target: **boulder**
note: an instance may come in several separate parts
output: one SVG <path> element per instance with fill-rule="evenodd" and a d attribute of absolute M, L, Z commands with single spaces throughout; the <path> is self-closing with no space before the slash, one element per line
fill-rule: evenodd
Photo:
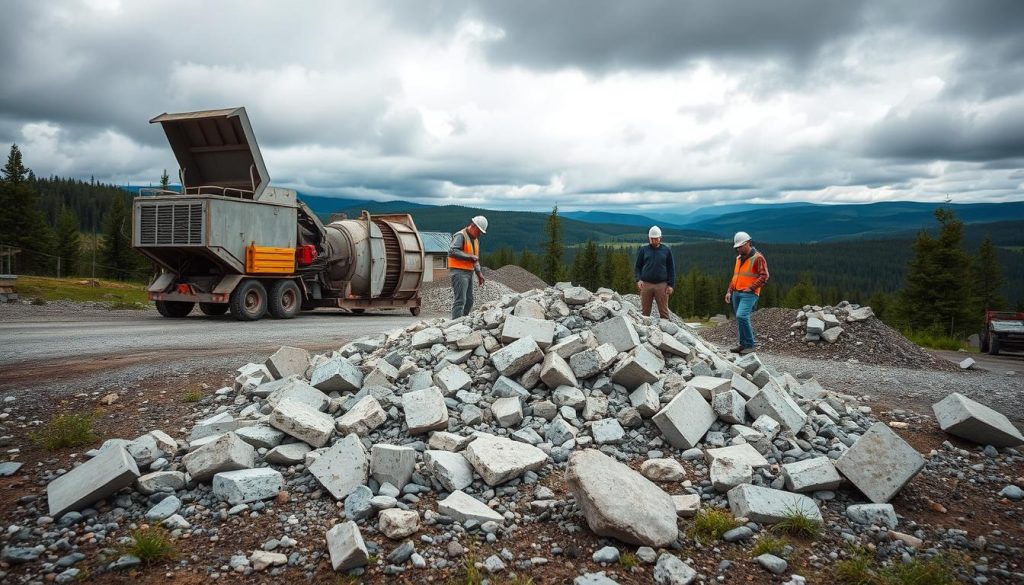
<path fill-rule="evenodd" d="M 874 503 L 885 503 L 898 493 L 924 466 L 925 462 L 922 456 L 884 423 L 878 421 L 848 449 L 840 457 L 835 463 L 835 467 Z"/>
<path fill-rule="evenodd" d="M 290 400 L 286 400 L 277 404 L 271 413 L 269 421 L 271 425 L 289 435 L 307 443 L 314 447 L 321 447 L 327 444 L 335 430 L 335 419 L 328 414 L 321 412 L 306 404 Z"/>
<path fill-rule="evenodd" d="M 114 446 L 102 450 L 94 457 L 53 480 L 47 486 L 47 496 L 49 516 L 55 519 L 67 512 L 85 508 L 115 493 L 123 488 L 132 486 L 139 477 L 140 473 L 134 460 L 124 447 Z"/>
<path fill-rule="evenodd" d="M 744 484 L 733 488 L 727 493 L 730 508 L 734 516 L 747 518 L 755 522 L 766 523 L 777 523 L 796 513 L 800 514 L 819 522 L 824 522 L 817 504 L 812 499 L 806 496 L 758 486 Z"/>
<path fill-rule="evenodd" d="M 555 388 L 562 385 L 566 385 L 574 387 L 578 384 L 577 379 L 568 363 L 557 353 L 553 351 L 549 351 L 545 356 L 540 373 L 541 380 L 549 388 Z"/>
<path fill-rule="evenodd" d="M 478 500 L 460 490 L 455 490 L 446 498 L 438 502 L 438 512 L 462 523 L 472 520 L 482 523 L 490 521 L 503 524 L 505 519 L 502 515 Z"/>
<path fill-rule="evenodd" d="M 628 352 L 641 343 L 640 339 L 631 321 L 624 316 L 621 315 L 602 322 L 594 326 L 591 331 L 596 336 L 598 344 L 610 344 L 615 348 L 616 352 Z"/>
<path fill-rule="evenodd" d="M 268 468 L 259 468 L 257 469 L 245 469 L 218 473 L 213 477 L 212 488 L 213 494 L 221 500 L 233 505 L 269 499 L 275 497 L 285 484 L 281 472 Z"/>
<path fill-rule="evenodd" d="M 446 404 L 440 390 L 435 387 L 409 392 L 402 395 L 402 405 L 409 434 L 419 434 L 434 430 L 447 428 L 449 415 Z"/>
<path fill-rule="evenodd" d="M 676 448 L 687 449 L 694 447 L 711 427 L 717 418 L 714 411 L 694 387 L 685 387 L 660 411 L 653 416 L 653 420 L 667 441 Z"/>
<path fill-rule="evenodd" d="M 544 355 L 537 343 L 532 337 L 524 337 L 505 346 L 491 354 L 491 360 L 495 368 L 504 376 L 514 376 L 522 372 L 530 367 L 543 361 Z"/>
<path fill-rule="evenodd" d="M 415 470 L 417 455 L 416 450 L 410 447 L 401 446 L 378 443 L 372 446 L 370 458 L 370 474 L 380 484 L 389 483 L 401 490 L 410 480 Z"/>
<path fill-rule="evenodd" d="M 308 351 L 298 348 L 287 346 L 283 346 L 268 358 L 265 364 L 266 368 L 274 377 L 279 379 L 293 375 L 304 376 L 309 364 L 310 357 Z"/>
<path fill-rule="evenodd" d="M 547 460 L 547 455 L 537 447 L 505 438 L 482 434 L 478 438 L 468 445 L 464 452 L 465 457 L 488 485 L 495 486 L 520 476 L 528 471 L 535 471 L 541 468 Z"/>
<path fill-rule="evenodd" d="M 842 483 L 842 478 L 836 470 L 831 460 L 827 457 L 816 457 L 782 465 L 782 472 L 786 482 L 786 489 L 795 492 L 810 492 L 837 489 Z"/>
<path fill-rule="evenodd" d="M 355 522 L 347 521 L 335 525 L 326 534 L 327 545 L 331 559 L 332 567 L 335 571 L 345 571 L 366 565 L 369 558 L 368 550 L 363 540 L 359 529 Z"/>
<path fill-rule="evenodd" d="M 335 427 L 338 432 L 343 435 L 354 433 L 360 436 L 365 436 L 385 422 L 388 417 L 377 399 L 371 395 L 367 395 L 358 401 L 342 416 L 336 420 Z"/>
<path fill-rule="evenodd" d="M 346 359 L 340 357 L 331 359 L 317 366 L 311 371 L 310 384 L 320 390 L 327 392 L 337 391 L 341 393 L 348 392 L 358 392 L 363 385 L 364 376 L 361 370 Z"/>
<path fill-rule="evenodd" d="M 413 510 L 403 510 L 394 508 L 381 511 L 378 516 L 378 528 L 384 535 L 393 540 L 400 540 L 414 534 L 419 528 L 419 513 Z"/>
<path fill-rule="evenodd" d="M 959 393 L 952 393 L 932 407 L 939 426 L 946 432 L 982 445 L 991 445 L 997 447 L 1014 447 L 1024 444 L 1024 435 L 1002 414 Z"/>
<path fill-rule="evenodd" d="M 195 481 L 202 482 L 210 479 L 216 474 L 221 472 L 252 468 L 255 464 L 255 449 L 233 433 L 228 433 L 183 456 L 182 462 L 190 476 Z"/>
<path fill-rule="evenodd" d="M 368 478 L 369 464 L 366 452 L 357 435 L 351 434 L 339 440 L 332 446 L 320 455 L 309 467 L 309 471 L 328 491 L 337 500 L 342 500 L 357 487 L 366 484 Z"/>

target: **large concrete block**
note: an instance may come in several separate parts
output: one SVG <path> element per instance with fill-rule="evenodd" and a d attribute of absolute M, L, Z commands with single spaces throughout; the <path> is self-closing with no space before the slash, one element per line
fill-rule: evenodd
<path fill-rule="evenodd" d="M 233 433 L 228 433 L 185 455 L 182 461 L 193 480 L 201 482 L 210 479 L 219 472 L 253 468 L 255 464 L 255 449 Z"/>
<path fill-rule="evenodd" d="M 654 416 L 661 407 L 658 393 L 654 389 L 650 384 L 644 383 L 639 386 L 629 395 L 630 403 L 639 412 L 642 417 L 647 418 Z"/>
<path fill-rule="evenodd" d="M 583 305 L 589 302 L 593 296 L 585 287 L 578 286 L 566 288 L 562 290 L 564 302 L 569 305 Z"/>
<path fill-rule="evenodd" d="M 269 499 L 275 497 L 282 488 L 284 483 L 282 474 L 270 468 L 256 468 L 217 473 L 213 478 L 212 487 L 213 494 L 221 500 L 233 505 Z"/>
<path fill-rule="evenodd" d="M 540 348 L 547 348 L 553 343 L 555 323 L 542 318 L 530 318 L 511 315 L 506 317 L 501 333 L 501 340 L 504 345 L 515 341 L 527 338 L 532 338 Z"/>
<path fill-rule="evenodd" d="M 718 393 L 713 396 L 712 401 L 712 407 L 715 412 L 722 421 L 731 424 L 743 424 L 745 420 L 745 411 L 746 401 L 737 391 L 730 389 L 727 391 Z"/>
<path fill-rule="evenodd" d="M 418 434 L 447 428 L 448 418 L 448 410 L 441 391 L 435 387 L 406 393 L 402 395 L 402 405 L 409 434 Z"/>
<path fill-rule="evenodd" d="M 623 428 L 617 420 L 613 418 L 609 418 L 596 421 L 591 425 L 591 434 L 595 442 L 599 445 L 620 443 L 625 437 L 625 432 Z"/>
<path fill-rule="evenodd" d="M 768 383 L 763 386 L 760 391 L 747 401 L 746 409 L 753 419 L 763 415 L 767 415 L 778 422 L 783 428 L 797 432 L 802 428 L 808 416 L 791 397 L 773 383 Z"/>
<path fill-rule="evenodd" d="M 310 383 L 315 387 L 326 392 L 356 392 L 362 387 L 364 377 L 362 371 L 346 359 L 338 357 L 327 361 L 315 367 L 311 373 Z"/>
<path fill-rule="evenodd" d="M 446 498 L 438 502 L 438 512 L 455 520 L 462 523 L 472 520 L 482 523 L 493 521 L 503 525 L 505 519 L 501 514 L 460 490 L 455 490 Z"/>
<path fill-rule="evenodd" d="M 257 449 L 262 448 L 271 449 L 279 445 L 282 441 L 285 435 L 283 432 L 266 425 L 259 425 L 240 428 L 235 433 L 245 441 Z"/>
<path fill-rule="evenodd" d="M 411 339 L 411 344 L 414 349 L 421 349 L 428 348 L 435 344 L 444 343 L 444 334 L 441 329 L 434 327 L 429 327 L 416 332 Z"/>
<path fill-rule="evenodd" d="M 719 493 L 724 493 L 739 485 L 752 483 L 754 471 L 752 467 L 744 462 L 728 458 L 715 458 L 709 467 L 709 476 L 713 486 Z"/>
<path fill-rule="evenodd" d="M 739 357 L 734 363 L 737 366 L 743 369 L 745 373 L 752 375 L 763 366 L 763 365 L 756 353 L 750 353 Z"/>
<path fill-rule="evenodd" d="M 645 383 L 655 383 L 660 379 L 659 374 L 664 367 L 664 361 L 643 346 L 639 346 L 633 350 L 632 354 L 619 362 L 613 369 L 611 373 L 611 379 L 629 390 L 633 390 Z"/>
<path fill-rule="evenodd" d="M 825 330 L 825 324 L 822 320 L 815 317 L 808 317 L 806 325 L 806 333 L 814 335 L 821 335 Z"/>
<path fill-rule="evenodd" d="M 522 298 L 514 306 L 512 314 L 517 317 L 538 319 L 545 320 L 545 310 L 543 304 L 532 298 Z"/>
<path fill-rule="evenodd" d="M 358 525 L 353 521 L 347 521 L 338 524 L 331 528 L 326 535 L 327 545 L 330 555 L 332 567 L 335 571 L 347 571 L 354 568 L 365 566 L 369 558 L 368 550 L 362 538 Z"/>
<path fill-rule="evenodd" d="M 299 464 L 304 462 L 306 454 L 313 450 L 308 444 L 302 442 L 297 442 L 276 446 L 264 455 L 264 461 L 271 464 L 282 465 L 287 466 Z"/>
<path fill-rule="evenodd" d="M 271 413 L 269 420 L 271 425 L 289 435 L 305 442 L 314 447 L 321 447 L 327 444 L 335 430 L 335 419 L 328 414 L 321 412 L 306 404 L 290 400 L 285 400 L 277 405 Z"/>
<path fill-rule="evenodd" d="M 424 454 L 424 463 L 427 468 L 444 488 L 451 492 L 464 489 L 472 484 L 473 478 L 473 468 L 462 454 L 447 451 L 435 450 L 426 450 Z"/>
<path fill-rule="evenodd" d="M 946 432 L 982 445 L 992 445 L 996 447 L 1014 447 L 1024 444 L 1024 436 L 1004 415 L 959 393 L 953 393 L 932 406 L 938 425 Z"/>
<path fill-rule="evenodd" d="M 415 470 L 417 455 L 416 449 L 409 447 L 385 444 L 376 444 L 372 446 L 370 460 L 370 474 L 380 484 L 389 483 L 399 489 L 403 488 L 410 480 Z"/>
<path fill-rule="evenodd" d="M 597 347 L 596 337 L 590 331 L 584 330 L 579 333 L 567 336 L 559 340 L 558 342 L 547 349 L 547 353 L 555 353 L 564 359 L 568 360 L 574 355 L 587 349 Z"/>
<path fill-rule="evenodd" d="M 139 477 L 140 473 L 134 460 L 124 447 L 112 446 L 100 451 L 99 454 L 50 482 L 47 486 L 47 495 L 49 514 L 54 519 L 69 511 L 82 509 L 117 492 L 123 488 L 132 486 Z"/>
<path fill-rule="evenodd" d="M 782 465 L 782 472 L 786 482 L 786 489 L 795 492 L 810 492 L 824 490 L 834 490 L 842 484 L 842 479 L 831 460 L 827 457 L 816 457 Z"/>
<path fill-rule="evenodd" d="M 664 333 L 659 330 L 653 330 L 650 340 L 653 346 L 665 354 L 672 354 L 687 359 L 691 358 L 692 352 L 690 348 L 672 336 Z"/>
<path fill-rule="evenodd" d="M 491 360 L 494 366 L 503 376 L 515 376 L 535 364 L 542 362 L 544 355 L 537 343 L 532 337 L 525 337 L 507 345 L 491 354 Z"/>
<path fill-rule="evenodd" d="M 500 427 L 507 428 L 519 424 L 523 419 L 523 413 L 519 397 L 508 397 L 506 398 L 499 398 L 492 403 L 491 409 L 494 419 Z"/>
<path fill-rule="evenodd" d="M 295 378 L 290 378 L 292 381 L 281 386 L 268 395 L 266 401 L 272 408 L 284 401 L 288 400 L 308 405 L 314 409 L 320 411 L 325 411 L 330 403 L 330 398 L 323 392 L 312 386 L 301 379 Z"/>
<path fill-rule="evenodd" d="M 368 394 L 358 401 L 342 416 L 336 420 L 336 430 L 343 435 L 354 433 L 360 436 L 365 436 L 382 424 L 386 421 L 387 416 L 377 399 Z"/>
<path fill-rule="evenodd" d="M 593 348 L 589 348 L 571 356 L 569 362 L 575 376 L 579 379 L 585 379 L 602 372 L 612 365 L 618 354 L 618 350 L 611 344 L 603 344 Z"/>
<path fill-rule="evenodd" d="M 309 366 L 310 357 L 308 351 L 298 348 L 287 346 L 283 346 L 268 358 L 265 365 L 272 375 L 278 379 L 287 377 L 292 375 L 303 376 Z"/>
<path fill-rule="evenodd" d="M 366 484 L 368 478 L 369 462 L 364 447 L 356 434 L 351 434 L 338 441 L 318 457 L 309 467 L 309 471 L 336 500 L 342 500 L 357 487 Z"/>
<path fill-rule="evenodd" d="M 730 508 L 734 516 L 747 518 L 755 522 L 768 523 L 778 523 L 797 512 L 819 522 L 824 522 L 820 510 L 815 502 L 810 497 L 753 485 L 740 485 L 728 491 L 728 497 Z"/>
<path fill-rule="evenodd" d="M 530 393 L 520 384 L 514 380 L 505 376 L 500 376 L 493 384 L 491 390 L 492 395 L 497 398 L 514 397 L 525 399 L 529 397 Z"/>
<path fill-rule="evenodd" d="M 715 394 L 728 391 L 731 386 L 731 379 L 703 375 L 701 376 L 696 376 L 687 382 L 687 385 L 696 388 L 705 399 L 710 401 Z"/>
<path fill-rule="evenodd" d="M 451 396 L 462 390 L 468 390 L 472 385 L 472 379 L 463 369 L 456 365 L 451 364 L 436 372 L 433 377 L 434 385 L 438 387 L 445 396 Z"/>
<path fill-rule="evenodd" d="M 925 462 L 922 456 L 884 423 L 878 421 L 834 463 L 837 469 L 874 503 L 885 503 L 898 493 L 924 466 Z"/>
<path fill-rule="evenodd" d="M 733 373 L 731 380 L 731 388 L 739 392 L 747 401 L 761 390 L 756 384 L 749 380 L 739 373 Z"/>
<path fill-rule="evenodd" d="M 577 379 L 567 361 L 557 353 L 550 350 L 545 356 L 540 373 L 540 378 L 548 388 L 555 388 L 562 385 L 577 386 Z"/>
<path fill-rule="evenodd" d="M 597 338 L 598 345 L 608 343 L 615 347 L 617 352 L 626 352 L 631 350 L 635 347 L 640 344 L 640 339 L 631 321 L 623 315 L 621 315 L 605 321 L 594 326 L 591 330 Z"/>
<path fill-rule="evenodd" d="M 495 486 L 520 476 L 528 471 L 535 471 L 541 468 L 547 460 L 547 455 L 537 447 L 505 438 L 488 435 L 481 435 L 466 447 L 464 454 L 466 458 L 488 485 Z"/>
<path fill-rule="evenodd" d="M 742 444 L 712 449 L 708 449 L 705 453 L 706 460 L 711 463 L 718 459 L 729 459 L 747 464 L 754 469 L 768 467 L 769 463 L 762 454 L 755 449 L 751 444 L 743 443 Z"/>
<path fill-rule="evenodd" d="M 669 443 L 679 449 L 689 449 L 695 447 L 710 428 L 717 418 L 715 412 L 695 388 L 685 387 L 660 411 L 653 416 L 653 420 Z"/>

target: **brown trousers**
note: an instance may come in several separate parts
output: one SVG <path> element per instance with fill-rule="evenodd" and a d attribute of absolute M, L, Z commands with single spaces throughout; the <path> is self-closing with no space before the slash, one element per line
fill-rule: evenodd
<path fill-rule="evenodd" d="M 651 283 L 643 282 L 640 293 L 641 307 L 642 314 L 649 317 L 652 307 L 652 302 L 656 301 L 660 317 L 665 319 L 669 319 L 668 301 L 669 295 L 667 289 L 669 283 Z"/>

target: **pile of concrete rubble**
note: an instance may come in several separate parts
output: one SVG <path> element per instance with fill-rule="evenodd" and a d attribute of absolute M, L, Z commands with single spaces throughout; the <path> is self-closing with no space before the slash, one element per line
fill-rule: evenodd
<path fill-rule="evenodd" d="M 200 523 L 257 512 L 282 500 L 281 494 L 327 493 L 344 512 L 322 536 L 333 569 L 360 574 L 374 553 L 385 573 L 454 566 L 460 539 L 472 532 L 491 543 L 510 538 L 537 522 L 555 522 L 569 534 L 584 524 L 595 534 L 639 547 L 637 557 L 655 565 L 659 583 L 690 583 L 698 572 L 668 551 L 684 538 L 678 518 L 692 517 L 704 506 L 725 507 L 748 524 L 731 538 L 749 538 L 760 525 L 776 523 L 796 513 L 818 520 L 840 486 L 854 503 L 845 509 L 846 522 L 860 530 L 895 530 L 899 520 L 889 501 L 925 466 L 925 459 L 853 398 L 829 392 L 816 382 L 770 371 L 756 355 L 730 356 L 666 319 L 655 325 L 613 292 L 561 285 L 507 296 L 457 320 L 435 319 L 350 343 L 327 356 L 283 346 L 264 363 L 239 367 L 234 385 L 219 390 L 187 434 L 176 438 L 158 429 L 132 440 L 108 440 L 85 462 L 52 478 L 47 487 L 49 521 L 65 529 L 81 522 L 101 526 L 119 516 L 165 526 L 173 536 L 208 535 Z M 951 395 L 934 408 L 943 429 L 988 446 L 1016 446 L 1024 440 L 1005 417 L 960 395 Z M 284 539 L 274 539 L 274 546 L 232 558 L 227 570 L 246 572 L 302 564 L 302 557 L 274 552 Z M 541 555 L 522 557 L 505 550 L 482 561 L 487 572 L 530 570 L 548 561 Z M 841 306 L 829 313 L 809 307 L 808 323 L 860 318 L 857 307 Z M 33 560 L 46 551 L 24 546 L 4 548 L 4 558 Z M 542 482 L 553 474 L 563 474 L 572 497 L 560 498 Z M 787 572 L 785 561 L 769 555 L 757 561 L 771 572 Z M 109 570 L 138 563 L 125 554 L 109 564 Z M 615 582 L 607 577 L 588 574 L 584 583 Z M 701 477 L 689 477 L 680 461 L 687 461 Z M 642 461 L 639 472 L 624 463 Z"/>
<path fill-rule="evenodd" d="M 871 307 L 852 304 L 847 301 L 843 301 L 834 306 L 816 306 L 806 305 L 797 314 L 797 319 L 790 328 L 804 332 L 802 340 L 806 342 L 825 342 L 831 344 L 836 342 L 844 331 L 842 327 L 842 323 L 851 323 L 865 321 L 875 315 Z"/>

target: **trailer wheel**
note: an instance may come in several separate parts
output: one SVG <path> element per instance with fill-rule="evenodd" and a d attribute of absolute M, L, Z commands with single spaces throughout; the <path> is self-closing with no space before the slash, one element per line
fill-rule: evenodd
<path fill-rule="evenodd" d="M 202 313 L 209 316 L 220 316 L 226 314 L 230 308 L 228 303 L 199 303 L 199 308 Z"/>
<path fill-rule="evenodd" d="M 411 309 L 410 307 L 410 312 L 414 317 L 420 315 L 420 307 L 412 307 Z"/>
<path fill-rule="evenodd" d="M 261 282 L 257 280 L 243 280 L 231 294 L 229 303 L 231 312 L 235 319 L 243 321 L 252 321 L 260 319 L 267 312 L 267 291 Z"/>
<path fill-rule="evenodd" d="M 191 312 L 195 305 L 195 302 L 173 301 L 156 301 L 155 304 L 158 311 L 163 317 L 170 318 L 184 318 Z"/>
<path fill-rule="evenodd" d="M 302 294 L 297 284 L 291 280 L 278 280 L 271 286 L 269 297 L 269 311 L 274 318 L 283 319 L 291 319 L 300 311 L 302 304 Z"/>

